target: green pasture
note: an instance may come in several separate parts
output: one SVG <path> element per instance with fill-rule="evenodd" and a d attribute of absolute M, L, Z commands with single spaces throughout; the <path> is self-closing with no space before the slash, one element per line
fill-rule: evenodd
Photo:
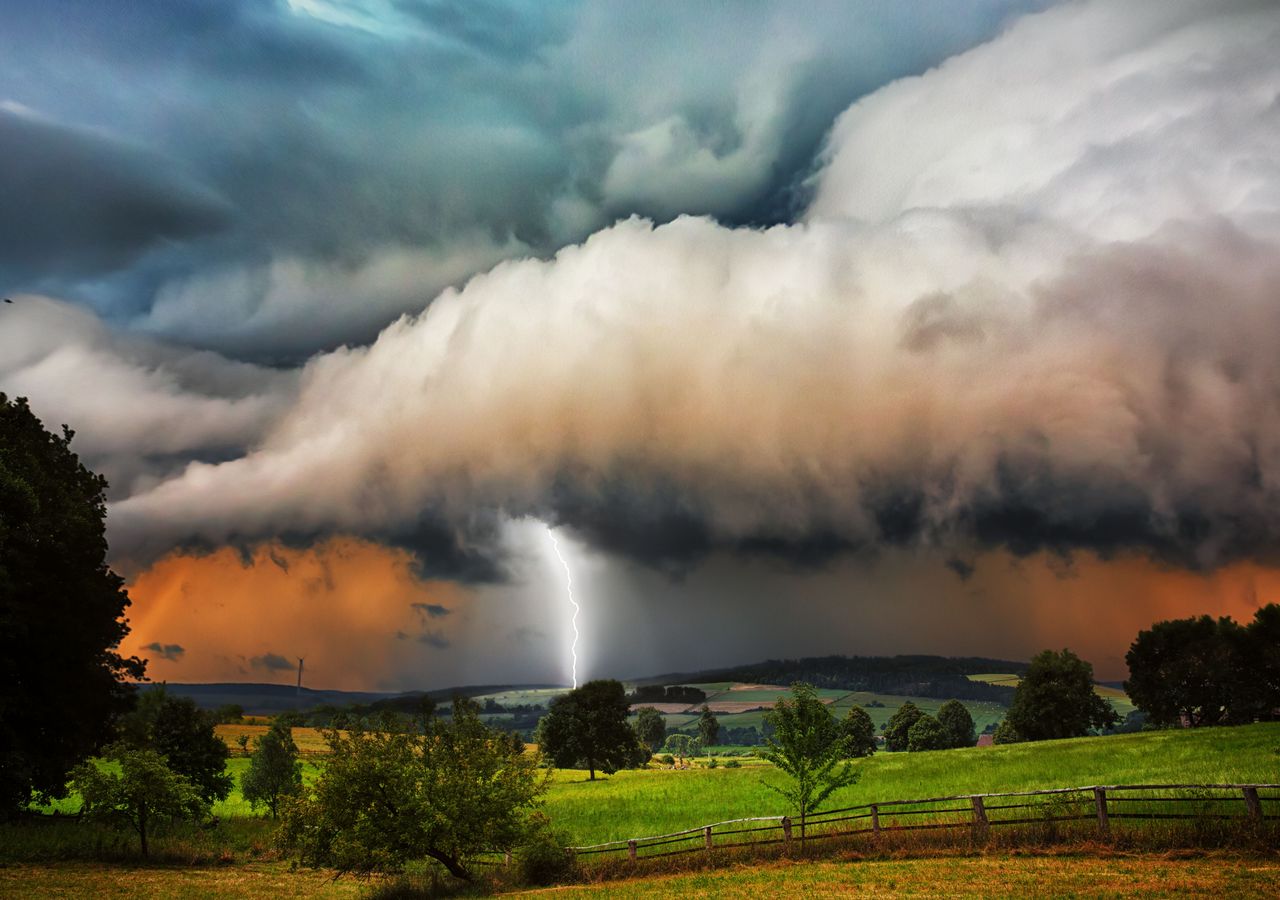
<path fill-rule="evenodd" d="M 863 774 L 859 783 L 832 796 L 828 808 L 898 799 L 1120 783 L 1185 783 L 1280 782 L 1280 722 L 1228 728 L 1161 731 L 982 748 L 916 753 L 882 753 L 855 763 Z M 773 771 L 757 768 L 625 771 L 595 782 L 587 782 L 586 773 L 573 770 L 558 771 L 545 810 L 572 843 L 580 845 L 667 832 L 729 819 L 786 813 L 785 804 L 763 781 L 782 777 Z"/>

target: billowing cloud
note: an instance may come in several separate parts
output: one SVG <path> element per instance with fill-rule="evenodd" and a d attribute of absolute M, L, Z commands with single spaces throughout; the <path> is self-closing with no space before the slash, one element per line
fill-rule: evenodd
<path fill-rule="evenodd" d="M 252 452 L 234 461 L 192 464 L 183 474 L 115 505 L 115 529 L 128 547 L 274 536 L 288 529 L 384 536 L 412 527 L 427 509 L 451 526 L 456 544 L 473 546 L 476 509 L 548 517 L 576 527 L 598 544 L 659 563 L 730 547 L 816 557 L 903 542 L 1033 552 L 1132 548 L 1191 567 L 1272 555 L 1280 508 L 1280 365 L 1265 336 L 1280 332 L 1272 288 L 1280 281 L 1280 68 L 1271 49 L 1280 13 L 1250 4 L 1175 4 L 1136 15 L 1131 7 L 1097 3 L 1047 12 L 921 78 L 890 87 L 850 109 L 835 130 L 806 222 L 754 231 L 689 217 L 661 226 L 629 219 L 546 261 L 507 262 L 385 330 L 372 346 L 318 356 L 302 372 L 296 401 Z M 1026 86 L 1001 98 L 982 134 L 1019 134 L 1017 146 L 996 140 L 934 153 L 915 158 L 885 148 L 947 143 L 949 133 L 920 98 L 997 95 L 1007 79 Z M 1062 105 L 1070 140 L 1039 124 L 1043 102 L 1031 86 L 1055 78 L 1042 62 L 1051 46 L 1087 98 L 1089 117 Z M 1180 178 L 1175 191 L 1135 182 L 1134 160 L 1155 154 Z M 895 138 L 866 143 L 862 121 L 872 133 L 889 121 Z M 1114 20 L 1116 36 L 1100 45 L 1085 38 Z M 863 183 L 881 186 L 879 206 L 859 193 Z"/>
<path fill-rule="evenodd" d="M 750 15 L 709 3 L 484 3 L 283 2 L 174 0 L 120 10 L 86 0 L 6 4 L 0 12 L 0 97 L 111 139 L 91 153 L 20 154 L 43 167 L 5 196 L 20 199 L 1 226 L 0 289 L 39 291 L 80 300 L 114 322 L 244 358 L 291 359 L 345 343 L 364 343 L 402 312 L 417 312 L 441 289 L 512 255 L 546 254 L 632 212 L 664 220 L 690 211 L 736 222 L 777 222 L 795 212 L 800 184 L 833 117 L 854 99 L 899 76 L 917 73 L 993 34 L 1010 16 L 1047 0 L 975 0 L 961 13 L 935 14 L 936 1 L 810 3 L 801 17 L 786 3 L 759 4 Z M 116 144 L 149 148 L 147 156 L 113 151 Z"/>

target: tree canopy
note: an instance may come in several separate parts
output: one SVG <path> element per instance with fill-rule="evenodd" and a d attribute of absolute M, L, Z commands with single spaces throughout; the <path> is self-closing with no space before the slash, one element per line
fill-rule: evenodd
<path fill-rule="evenodd" d="M 884 728 L 885 745 L 887 750 L 898 752 L 907 750 L 909 741 L 908 736 L 909 730 L 924 713 L 912 701 L 906 701 L 902 705 L 887 722 Z"/>
<path fill-rule="evenodd" d="M 638 763 L 642 754 L 636 734 L 628 722 L 629 702 L 622 684 L 616 680 L 602 679 L 588 682 L 580 687 L 552 700 L 547 714 L 538 725 L 538 740 L 540 748 L 558 767 L 582 767 L 588 769 L 590 779 L 595 780 L 597 770 L 609 774 Z"/>
<path fill-rule="evenodd" d="M 330 729 L 324 733 L 331 752 L 317 782 L 299 798 L 284 805 L 282 838 L 298 851 L 304 864 L 357 873 L 400 871 L 409 861 L 432 858 L 461 880 L 472 880 L 472 862 L 481 853 L 514 849 L 525 838 L 539 799 L 547 789 L 550 773 L 539 773 L 537 756 L 518 751 L 506 735 L 482 724 L 473 702 L 455 701 L 451 719 L 426 718 L 418 731 L 365 729 L 358 721 L 348 732 Z"/>
<path fill-rule="evenodd" d="M 277 816 L 281 800 L 300 792 L 302 785 L 301 775 L 302 767 L 298 759 L 298 748 L 293 740 L 291 727 L 287 721 L 277 720 L 272 723 L 265 735 L 261 737 L 246 769 L 241 778 L 241 789 L 244 797 L 255 809 L 261 805 L 266 806 L 274 820 Z M 523 752 L 522 745 L 517 752 Z"/>
<path fill-rule="evenodd" d="M 973 718 L 966 706 L 956 700 L 949 700 L 940 706 L 936 718 L 946 734 L 946 746 L 950 748 L 958 748 L 974 746 L 977 740 Z"/>
<path fill-rule="evenodd" d="M 840 733 L 845 742 L 846 751 L 851 758 L 872 756 L 876 751 L 877 747 L 874 724 L 869 714 L 862 707 L 854 706 L 846 714 L 840 725 Z"/>
<path fill-rule="evenodd" d="M 703 746 L 708 748 L 716 743 L 720 730 L 720 724 L 714 713 L 704 704 L 701 709 L 697 724 L 700 739 Z"/>
<path fill-rule="evenodd" d="M 0 815 L 18 810 L 33 797 L 64 796 L 69 769 L 101 748 L 112 736 L 115 719 L 132 704 L 132 690 L 124 681 L 143 677 L 145 662 L 116 652 L 129 629 L 123 615 L 130 603 L 122 581 L 106 564 L 105 501 L 106 480 L 85 468 L 70 447 L 73 432 L 64 426 L 61 435 L 48 433 L 23 398 L 12 400 L 0 393 L 0 631 L 6 642 L 0 657 Z"/>
<path fill-rule="evenodd" d="M 640 742 L 646 746 L 651 754 L 656 752 L 662 747 L 666 734 L 665 720 L 659 711 L 653 707 L 643 707 L 638 710 L 635 726 L 636 733 Z"/>
<path fill-rule="evenodd" d="M 205 800 L 210 802 L 227 798 L 234 782 L 225 770 L 229 752 L 224 741 L 215 734 L 214 717 L 198 708 L 191 698 L 171 695 L 160 685 L 144 691 L 134 710 L 122 719 L 121 726 L 122 739 L 134 746 L 152 749 L 162 754 L 174 771 L 189 778 Z"/>
<path fill-rule="evenodd" d="M 1273 719 L 1280 715 L 1280 605 L 1270 604 L 1257 610 L 1253 620 L 1245 627 L 1226 617 L 1215 620 L 1209 616 L 1157 622 L 1149 629 L 1140 632 L 1125 657 L 1131 674 L 1124 686 L 1132 701 L 1156 726 L 1184 723 L 1192 727 Z"/>
<path fill-rule="evenodd" d="M 1058 652 L 1047 649 L 1035 656 L 1016 690 L 1006 720 L 1022 740 L 1031 741 L 1085 736 L 1094 730 L 1110 727 L 1120 720 L 1110 704 L 1095 692 L 1092 666 L 1067 649 Z"/>
<path fill-rule="evenodd" d="M 81 763 L 72 773 L 72 785 L 82 796 L 84 813 L 87 818 L 127 824 L 138 834 L 143 857 L 149 854 L 148 838 L 153 827 L 161 820 L 200 818 L 208 812 L 208 805 L 190 780 L 172 770 L 163 756 L 153 750 L 113 744 L 102 754 L 111 767 L 99 766 L 92 762 Z"/>
<path fill-rule="evenodd" d="M 939 722 L 935 717 L 924 714 L 917 718 L 908 730 L 907 736 L 908 742 L 908 751 L 915 752 L 946 749 L 950 747 L 948 731 Z"/>

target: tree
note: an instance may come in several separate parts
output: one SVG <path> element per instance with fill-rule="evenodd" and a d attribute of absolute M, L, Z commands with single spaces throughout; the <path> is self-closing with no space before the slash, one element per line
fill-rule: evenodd
<path fill-rule="evenodd" d="M 1060 652 L 1046 650 L 1034 657 L 1016 690 L 1006 719 L 1023 740 L 1030 741 L 1086 736 L 1094 729 L 1102 729 L 1112 726 L 1120 720 L 1111 705 L 1094 691 L 1092 666 L 1065 648 Z"/>
<path fill-rule="evenodd" d="M 767 716 L 775 726 L 774 737 L 768 739 L 760 754 L 791 780 L 780 786 L 764 781 L 765 786 L 781 795 L 799 814 L 803 839 L 805 818 L 814 811 L 837 789 L 856 783 L 860 774 L 846 761 L 848 750 L 834 718 L 811 685 L 796 682 L 791 689 L 791 698 L 780 700 Z"/>
<path fill-rule="evenodd" d="M 233 778 L 225 772 L 229 751 L 224 741 L 216 735 L 212 717 L 199 709 L 191 698 L 171 696 L 162 684 L 143 693 L 136 707 L 121 723 L 122 739 L 136 747 L 153 749 L 166 757 L 170 768 L 191 780 L 206 801 L 226 799 L 233 785 Z"/>
<path fill-rule="evenodd" d="M 1148 630 L 1140 631 L 1125 657 L 1131 674 L 1124 687 L 1132 700 L 1154 725 L 1186 724 L 1192 727 L 1248 722 L 1273 716 L 1280 700 L 1280 608 L 1273 603 L 1256 611 L 1254 621 L 1244 628 L 1229 618 L 1214 619 L 1207 616 L 1157 622 Z"/>
<path fill-rule="evenodd" d="M 697 756 L 701 751 L 702 747 L 699 739 L 689 735 L 680 733 L 673 733 L 668 736 L 663 749 L 668 753 L 674 755 L 679 761 L 682 766 L 686 757 Z"/>
<path fill-rule="evenodd" d="M 840 725 L 840 733 L 844 740 L 849 757 L 854 758 L 872 756 L 876 751 L 875 726 L 869 714 L 862 707 L 854 706 L 847 713 Z"/>
<path fill-rule="evenodd" d="M 214 711 L 213 716 L 216 724 L 238 724 L 242 722 L 244 718 L 244 709 L 241 704 L 224 704 Z"/>
<path fill-rule="evenodd" d="M 292 738 L 292 730 L 287 723 L 273 722 L 266 734 L 260 738 L 248 768 L 241 776 L 241 788 L 243 796 L 255 809 L 260 805 L 265 805 L 269 810 L 272 818 L 276 819 L 281 798 L 298 794 L 302 787 L 301 775 L 302 767 L 298 759 L 298 749 Z"/>
<path fill-rule="evenodd" d="M 993 743 L 997 745 L 1012 744 L 1022 742 L 1022 738 L 1014 727 L 1006 717 L 997 727 L 993 733 Z"/>
<path fill-rule="evenodd" d="M 539 724 L 540 747 L 561 768 L 581 766 L 588 769 L 592 781 L 598 770 L 610 774 L 635 763 L 639 741 L 628 723 L 629 705 L 623 685 L 615 680 L 604 679 L 591 681 L 568 693 L 552 700 L 547 714 Z"/>
<path fill-rule="evenodd" d="M 894 714 L 886 724 L 884 729 L 885 745 L 887 750 L 898 752 L 908 750 L 908 733 L 911 727 L 924 713 L 912 702 L 906 701 Z"/>
<path fill-rule="evenodd" d="M 71 785 L 82 795 L 84 816 L 102 821 L 127 823 L 139 836 L 142 855 L 149 855 L 148 836 L 157 820 L 200 818 L 208 812 L 208 805 L 188 778 L 173 772 L 162 755 L 154 751 L 115 744 L 106 749 L 103 758 L 116 765 L 117 771 L 88 762 L 81 763 L 72 773 Z"/>
<path fill-rule="evenodd" d="M 946 734 L 947 739 L 946 746 L 950 748 L 958 748 L 974 746 L 977 740 L 973 718 L 965 705 L 956 700 L 949 700 L 940 707 L 937 716 L 937 720 Z"/>
<path fill-rule="evenodd" d="M 64 426 L 61 435 L 48 433 L 22 397 L 12 401 L 0 392 L 0 632 L 6 640 L 0 657 L 0 817 L 18 811 L 32 799 L 65 796 L 68 771 L 110 741 L 116 719 L 133 703 L 133 692 L 125 680 L 143 678 L 146 663 L 136 657 L 124 658 L 116 650 L 130 629 L 123 615 L 130 602 L 121 578 L 106 566 L 104 479 L 85 468 L 69 447 L 74 433 Z"/>
<path fill-rule="evenodd" d="M 657 752 L 663 744 L 666 734 L 666 728 L 665 721 L 661 713 L 654 707 L 643 707 L 638 710 L 635 729 L 639 741 L 647 747 L 651 754 Z"/>
<path fill-rule="evenodd" d="M 456 877 L 470 882 L 472 861 L 482 853 L 515 849 L 529 832 L 531 817 L 548 785 L 550 773 L 539 774 L 537 756 L 516 751 L 509 737 L 482 724 L 474 703 L 455 701 L 451 719 L 426 718 L 416 730 L 367 730 L 358 722 L 346 733 L 333 728 L 324 731 L 330 754 L 319 778 L 308 793 L 283 805 L 282 837 L 286 845 L 297 849 L 304 864 L 358 873 L 399 871 L 410 860 L 429 858 L 438 862 Z"/>
<path fill-rule="evenodd" d="M 908 751 L 915 752 L 946 749 L 950 746 L 948 733 L 941 723 L 932 716 L 925 714 L 917 718 L 908 731 Z"/>
<path fill-rule="evenodd" d="M 719 722 L 713 712 L 704 703 L 697 724 L 700 739 L 704 747 L 708 749 L 715 744 L 720 730 Z"/>

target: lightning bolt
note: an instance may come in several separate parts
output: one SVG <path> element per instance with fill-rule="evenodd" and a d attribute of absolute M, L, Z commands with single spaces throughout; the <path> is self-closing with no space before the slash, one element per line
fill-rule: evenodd
<path fill-rule="evenodd" d="M 571 570 L 561 551 L 559 542 L 552 529 L 548 525 L 547 532 L 556 556 L 565 570 L 567 599 L 573 608 L 572 621 L 573 639 L 570 649 L 572 660 L 572 686 L 575 690 L 578 686 L 577 666 L 578 662 L 576 650 L 580 634 L 578 629 L 577 620 L 580 607 L 574 598 Z"/>

